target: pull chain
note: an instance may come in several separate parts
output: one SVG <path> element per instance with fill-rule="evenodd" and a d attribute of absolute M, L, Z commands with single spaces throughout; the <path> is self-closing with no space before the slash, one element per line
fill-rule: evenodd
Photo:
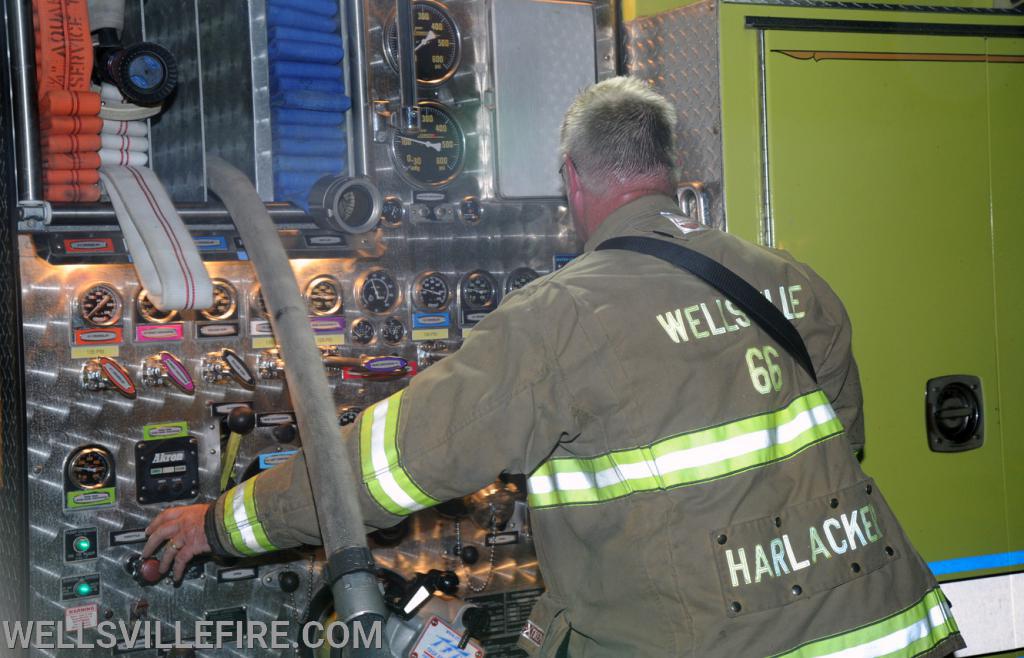
<path fill-rule="evenodd" d="M 481 586 L 475 586 L 472 581 L 472 575 L 467 564 L 465 565 L 466 579 L 466 585 L 473 593 L 480 593 L 487 589 L 493 579 L 495 564 L 495 542 L 490 545 L 489 558 L 489 564 L 487 576 L 484 582 Z M 455 524 L 456 539 L 454 551 L 456 555 L 461 555 L 462 550 L 461 529 L 461 522 L 456 519 Z M 491 530 L 491 535 L 496 534 L 497 528 L 492 517 Z"/>

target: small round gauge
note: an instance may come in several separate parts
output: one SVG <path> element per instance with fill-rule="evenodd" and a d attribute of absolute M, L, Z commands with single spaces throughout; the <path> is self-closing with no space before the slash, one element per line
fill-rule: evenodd
<path fill-rule="evenodd" d="M 318 316 L 328 316 L 333 315 L 341 311 L 343 307 L 343 303 L 340 283 L 335 278 L 325 275 L 314 278 L 307 286 L 305 295 L 311 313 Z"/>
<path fill-rule="evenodd" d="M 199 311 L 202 317 L 209 320 L 225 320 L 230 318 L 237 312 L 237 292 L 233 285 L 222 279 L 215 279 L 212 281 L 213 287 L 213 303 L 209 308 Z"/>
<path fill-rule="evenodd" d="M 162 324 L 170 322 L 178 318 L 179 312 L 174 309 L 164 311 L 157 308 L 149 297 L 147 290 L 141 290 L 136 299 L 136 311 L 139 317 L 145 322 L 157 324 Z"/>
<path fill-rule="evenodd" d="M 446 308 L 451 298 L 451 289 L 447 279 L 438 271 L 429 271 L 419 274 L 413 284 L 413 303 L 418 308 L 426 310 L 442 310 Z"/>
<path fill-rule="evenodd" d="M 371 313 L 380 314 L 387 313 L 399 303 L 400 293 L 398 285 L 390 274 L 382 269 L 376 269 L 364 274 L 357 283 L 356 289 L 358 301 L 363 308 Z"/>
<path fill-rule="evenodd" d="M 373 324 L 368 320 L 364 318 L 360 318 L 353 323 L 350 329 L 352 338 L 357 344 L 363 345 L 367 345 L 374 341 L 376 331 Z"/>
<path fill-rule="evenodd" d="M 413 3 L 413 35 L 415 43 L 416 73 L 417 82 L 421 84 L 438 84 L 450 78 L 458 68 L 461 52 L 461 39 L 457 25 L 449 14 L 445 6 L 438 2 L 421 0 Z M 397 73 L 398 67 L 398 38 L 397 23 L 393 15 L 385 27 L 384 46 L 386 60 Z"/>
<path fill-rule="evenodd" d="M 250 317 L 253 318 L 261 317 L 269 319 L 269 312 L 264 298 L 261 289 L 258 288 L 250 294 Z"/>
<path fill-rule="evenodd" d="M 465 137 L 462 129 L 449 111 L 439 104 L 431 101 L 419 102 L 421 127 L 417 132 L 394 131 L 391 151 L 397 172 L 414 186 L 432 188 L 441 187 L 452 181 L 462 170 L 465 159 Z"/>
<path fill-rule="evenodd" d="M 108 484 L 112 478 L 113 468 L 112 469 L 113 459 L 109 452 L 102 448 L 91 447 L 81 449 L 70 458 L 67 467 L 67 476 L 70 483 L 74 486 L 81 489 L 94 489 L 102 487 Z"/>
<path fill-rule="evenodd" d="M 398 317 L 390 317 L 385 320 L 381 329 L 382 340 L 389 345 L 396 345 L 402 342 L 406 334 L 406 328 L 403 322 Z"/>
<path fill-rule="evenodd" d="M 122 318 L 123 303 L 119 294 L 111 284 L 99 283 L 93 285 L 80 295 L 78 299 L 79 311 L 83 320 L 88 323 L 95 326 L 110 326 L 115 324 Z"/>
<path fill-rule="evenodd" d="M 361 407 L 348 405 L 340 409 L 338 418 L 339 426 L 345 426 L 354 423 L 362 409 Z"/>
<path fill-rule="evenodd" d="M 509 273 L 505 280 L 504 291 L 506 294 L 514 290 L 522 288 L 539 277 L 538 273 L 532 269 L 527 267 L 520 267 Z"/>
<path fill-rule="evenodd" d="M 460 297 L 463 307 L 470 310 L 483 310 L 490 309 L 496 306 L 498 294 L 498 283 L 491 273 L 481 270 L 476 270 L 465 275 L 460 283 Z"/>

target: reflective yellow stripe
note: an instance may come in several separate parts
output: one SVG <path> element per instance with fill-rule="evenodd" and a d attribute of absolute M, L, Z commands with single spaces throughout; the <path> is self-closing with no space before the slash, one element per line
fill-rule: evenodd
<path fill-rule="evenodd" d="M 224 525 L 232 545 L 242 555 L 254 555 L 274 551 L 278 548 L 271 543 L 259 518 L 254 494 L 255 478 L 251 478 L 227 492 L 224 497 Z"/>

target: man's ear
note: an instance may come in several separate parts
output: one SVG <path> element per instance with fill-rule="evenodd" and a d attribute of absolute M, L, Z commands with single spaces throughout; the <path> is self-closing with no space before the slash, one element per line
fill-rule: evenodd
<path fill-rule="evenodd" d="M 567 190 L 566 195 L 571 208 L 573 208 L 577 211 L 582 211 L 583 207 L 583 188 L 581 179 L 577 170 L 574 162 L 571 158 L 566 160 L 566 165 L 565 169 Z"/>

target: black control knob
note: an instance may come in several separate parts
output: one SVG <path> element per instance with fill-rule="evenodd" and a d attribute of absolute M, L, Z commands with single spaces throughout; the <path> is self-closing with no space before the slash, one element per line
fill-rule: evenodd
<path fill-rule="evenodd" d="M 464 611 L 462 618 L 462 623 L 467 633 L 473 636 L 478 636 L 486 632 L 490 622 L 490 614 L 485 608 L 477 607 L 472 607 Z"/>
<path fill-rule="evenodd" d="M 254 411 L 247 405 L 242 405 L 232 409 L 227 418 L 226 422 L 228 429 L 232 432 L 240 434 L 248 434 L 254 429 L 256 420 Z"/>
<path fill-rule="evenodd" d="M 478 562 L 479 558 L 479 551 L 475 546 L 467 545 L 462 547 L 459 554 L 464 564 L 468 565 L 472 565 Z"/>
<path fill-rule="evenodd" d="M 437 590 L 447 595 L 453 596 L 457 594 L 460 582 L 458 576 L 453 571 L 443 571 L 438 576 L 436 585 Z"/>
<path fill-rule="evenodd" d="M 273 428 L 272 433 L 275 439 L 276 440 L 281 443 L 291 443 L 297 439 L 299 435 L 296 425 L 292 423 L 283 423 Z"/>
<path fill-rule="evenodd" d="M 300 587 L 300 579 L 297 573 L 290 571 L 284 571 L 279 574 L 278 579 L 279 585 L 282 591 L 286 593 L 293 593 Z"/>

